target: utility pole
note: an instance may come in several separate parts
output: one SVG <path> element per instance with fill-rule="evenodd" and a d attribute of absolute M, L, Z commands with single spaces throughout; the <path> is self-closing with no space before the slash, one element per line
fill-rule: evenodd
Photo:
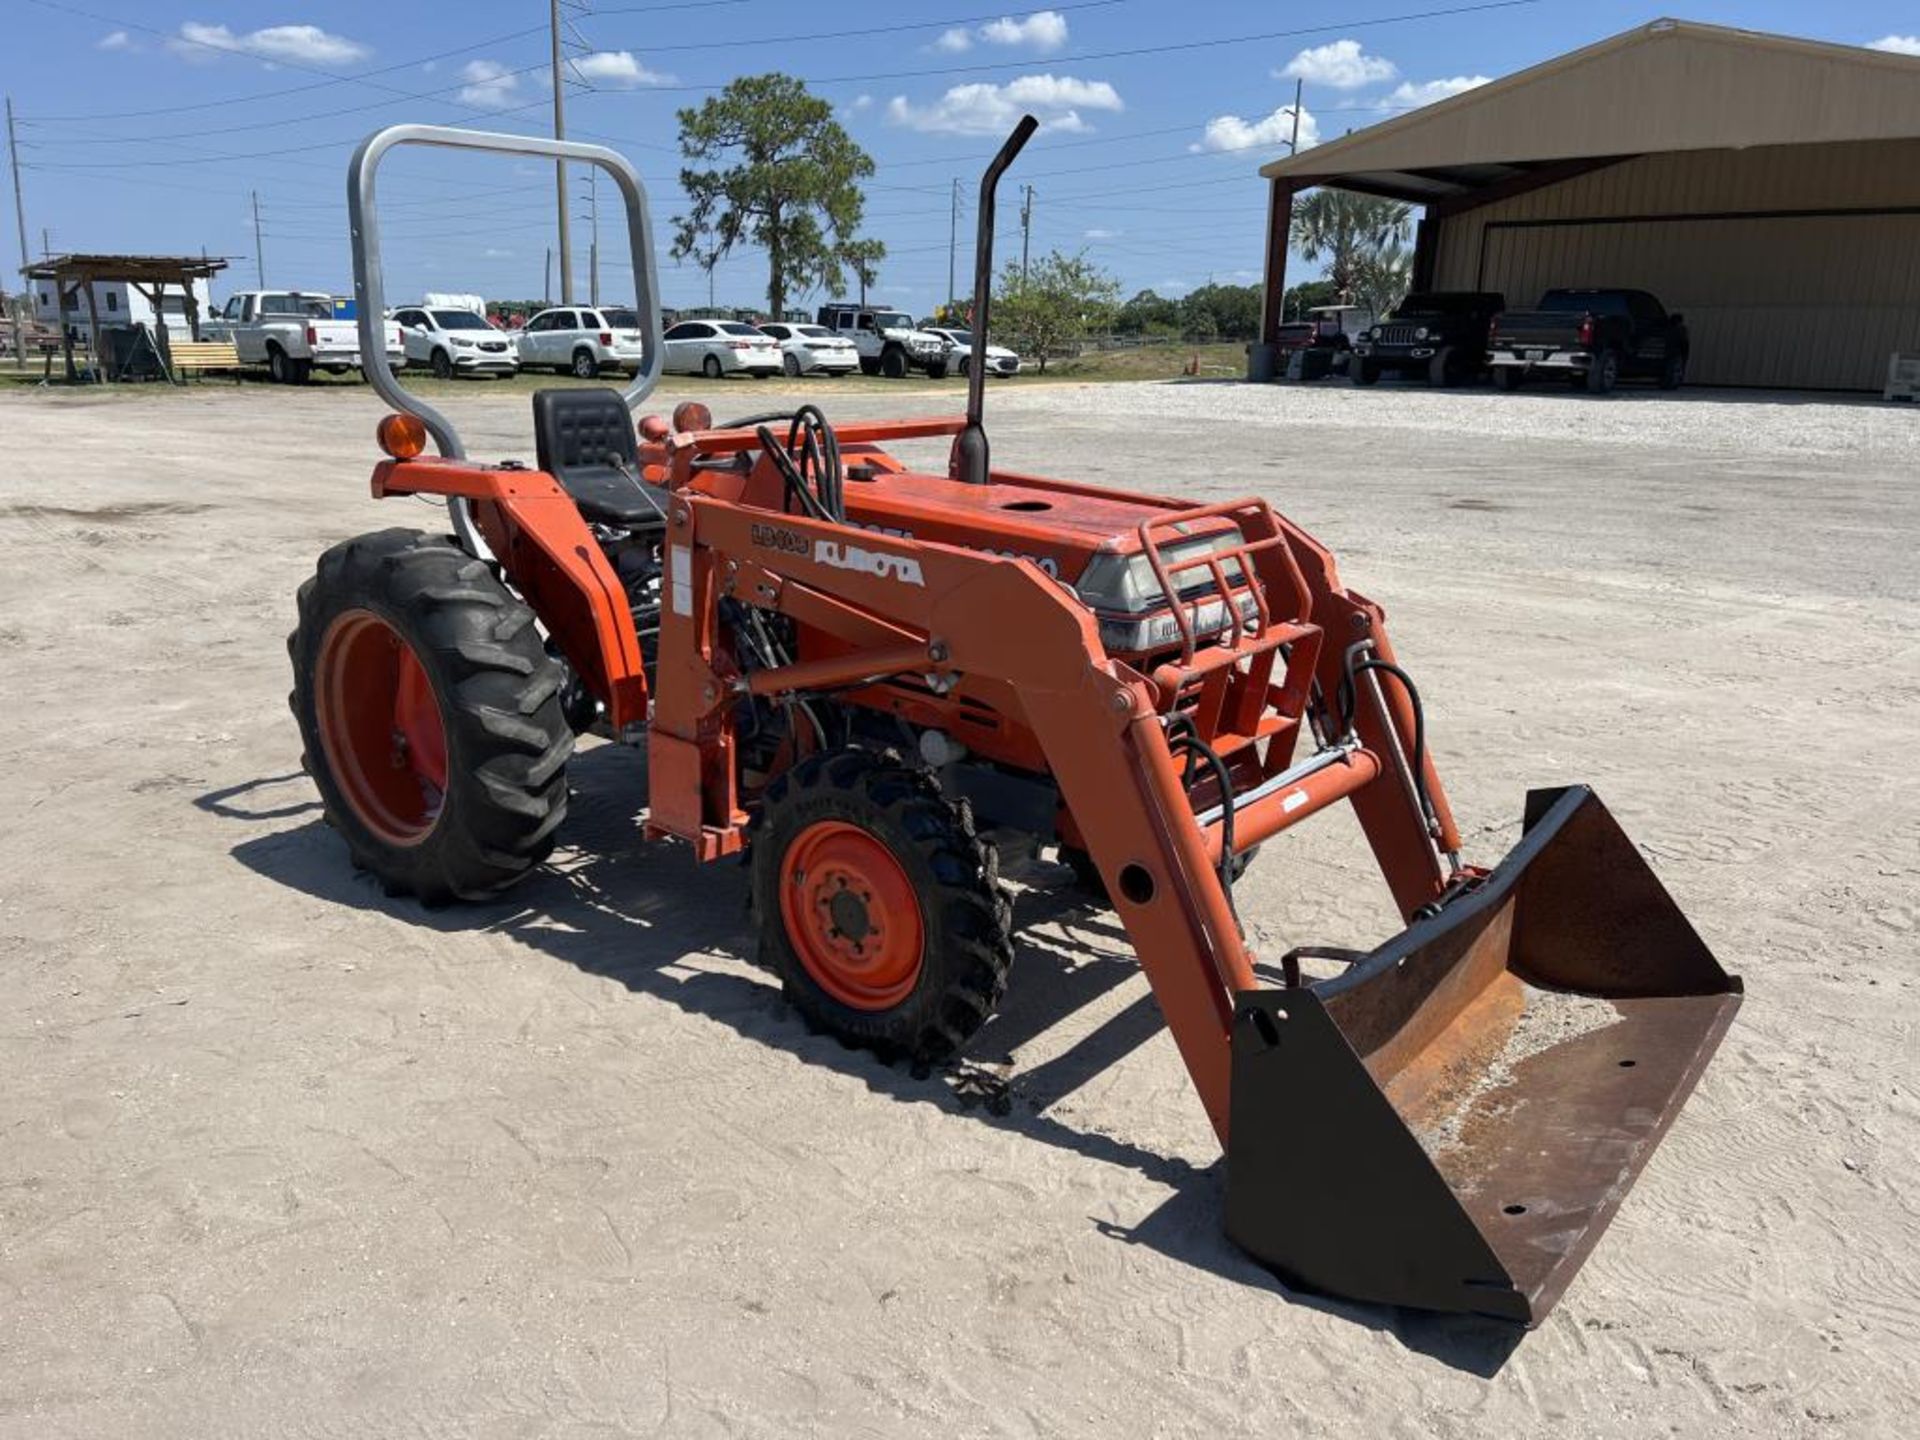
<path fill-rule="evenodd" d="M 6 100 L 7 129 L 22 271 L 32 263 L 28 248 L 13 109 L 10 94 Z M 13 345 L 17 367 L 24 367 L 23 338 L 20 308 L 17 303 L 11 307 L 12 321 Z M 22 283 L 27 284 L 23 272 Z"/>
<path fill-rule="evenodd" d="M 553 248 L 549 245 L 546 249 L 545 269 L 543 277 L 542 300 L 543 307 L 551 305 L 552 291 Z"/>
<path fill-rule="evenodd" d="M 590 240 L 590 303 L 597 308 L 600 303 L 600 291 L 598 253 L 597 180 L 598 166 L 589 168 Z"/>
<path fill-rule="evenodd" d="M 946 296 L 941 310 L 949 312 L 956 293 L 957 220 L 960 203 L 960 179 L 956 177 L 952 180 L 950 202 L 949 276 Z M 949 321 L 952 316 L 948 314 Z"/>
<path fill-rule="evenodd" d="M 565 161 L 556 159 L 555 166 L 558 213 L 558 244 L 560 259 L 561 303 L 572 304 L 574 295 L 570 243 L 569 201 Z M 560 0 L 550 0 L 551 48 L 551 80 L 552 84 L 554 139 L 565 140 L 564 96 L 560 7 Z"/>
<path fill-rule="evenodd" d="M 1025 282 L 1028 276 L 1030 229 L 1034 193 L 1032 185 L 1023 185 L 1023 201 L 1021 213 L 1022 239 L 1022 281 Z"/>
<path fill-rule="evenodd" d="M 255 249 L 257 284 L 260 289 L 265 290 L 264 263 L 264 256 L 257 189 L 251 193 L 254 232 L 255 236 Z"/>
<path fill-rule="evenodd" d="M 1298 147 L 1303 88 L 1303 79 L 1296 78 L 1296 91 L 1292 116 L 1292 134 L 1289 142 L 1290 154 L 1297 155 Z"/>

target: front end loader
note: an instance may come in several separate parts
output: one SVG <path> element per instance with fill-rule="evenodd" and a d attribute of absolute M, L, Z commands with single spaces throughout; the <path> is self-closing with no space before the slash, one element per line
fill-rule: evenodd
<path fill-rule="evenodd" d="M 708 862 L 747 852 L 761 956 L 809 1024 L 884 1055 L 934 1063 L 960 1051 L 991 1016 L 1010 978 L 1014 913 L 998 867 L 1003 852 L 1054 851 L 1120 918 L 1227 1157 L 1226 1227 L 1236 1242 L 1289 1283 L 1340 1297 L 1536 1322 L 1556 1300 L 1644 1167 L 1729 1025 L 1741 995 L 1596 795 L 1581 785 L 1532 792 L 1519 845 L 1490 869 L 1466 861 L 1414 679 L 1392 649 L 1380 607 L 1343 584 L 1329 550 L 1260 499 L 1198 505 L 996 469 L 982 418 L 985 367 L 975 354 L 964 416 L 833 424 L 814 405 L 718 424 L 699 402 L 633 421 L 661 372 L 660 316 L 645 191 L 624 159 L 597 146 L 404 125 L 362 143 L 348 179 L 361 326 L 384 313 L 374 189 L 380 157 L 403 142 L 559 158 L 602 167 L 626 201 L 647 357 L 629 389 L 544 390 L 534 397 L 537 467 L 469 460 L 448 421 L 378 368 L 369 377 L 397 412 L 382 422 L 373 494 L 444 497 L 452 534 L 385 531 L 336 545 L 300 593 L 293 704 L 329 821 L 388 889 L 438 903 L 495 894 L 545 858 L 566 815 L 566 763 L 578 734 L 646 747 L 650 782 L 644 833 Z M 1407 928 L 1367 953 L 1304 946 L 1258 964 L 1238 923 L 1232 887 L 1259 844 L 1341 803 L 1351 804 Z M 982 178 L 973 336 L 986 345 L 996 182 L 1035 128 L 1026 118 Z M 945 472 L 916 471 L 889 443 L 949 438 Z"/>

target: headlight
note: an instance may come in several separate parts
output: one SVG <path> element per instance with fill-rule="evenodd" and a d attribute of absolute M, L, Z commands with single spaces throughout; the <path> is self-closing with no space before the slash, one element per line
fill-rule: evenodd
<path fill-rule="evenodd" d="M 1418 327 L 1414 332 L 1414 339 L 1417 341 L 1426 341 L 1429 337 L 1429 330 L 1425 327 Z"/>
<path fill-rule="evenodd" d="M 1380 339 L 1382 334 L 1381 328 L 1376 326 L 1368 331 L 1368 338 L 1376 341 Z"/>
<path fill-rule="evenodd" d="M 1181 643 L 1181 633 L 1177 619 L 1170 610 L 1136 620 L 1102 617 L 1098 619 L 1098 632 L 1104 648 L 1112 655 L 1156 650 Z M 1217 598 L 1193 607 L 1190 601 L 1186 608 L 1193 621 L 1196 639 L 1203 639 L 1226 629 L 1232 622 L 1226 606 Z M 1243 592 L 1235 598 L 1243 622 L 1257 622 L 1258 602 L 1252 594 Z"/>
<path fill-rule="evenodd" d="M 452 342 L 456 347 L 465 348 L 472 348 L 475 342 L 469 339 L 457 337 L 453 337 Z"/>

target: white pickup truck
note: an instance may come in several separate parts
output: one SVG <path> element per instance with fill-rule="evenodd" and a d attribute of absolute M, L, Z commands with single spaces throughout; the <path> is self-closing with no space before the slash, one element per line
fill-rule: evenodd
<path fill-rule="evenodd" d="M 303 383 L 316 366 L 338 375 L 361 366 L 357 321 L 334 318 L 333 297 L 322 293 L 291 291 L 242 291 L 231 296 L 201 327 L 202 340 L 232 340 L 242 364 L 265 364 L 276 383 Z M 387 363 L 396 370 L 405 363 L 404 343 L 399 326 L 390 320 L 385 324 Z"/>

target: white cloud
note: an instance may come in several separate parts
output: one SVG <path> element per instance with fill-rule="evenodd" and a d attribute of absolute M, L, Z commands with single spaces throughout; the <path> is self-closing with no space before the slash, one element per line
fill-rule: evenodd
<path fill-rule="evenodd" d="M 869 94 L 860 94 L 850 104 L 848 108 L 855 112 L 866 111 L 873 103 L 873 97 Z"/>
<path fill-rule="evenodd" d="M 1007 47 L 1027 47 L 1043 54 L 1058 50 L 1068 39 L 1067 20 L 1058 11 L 1042 10 L 1021 18 L 1003 17 L 988 22 L 971 31 L 957 27 L 944 30 L 931 45 L 932 50 L 952 54 L 963 53 L 971 49 L 976 40 L 985 44 Z"/>
<path fill-rule="evenodd" d="M 269 27 L 238 35 L 226 26 L 189 21 L 181 23 L 179 35 L 168 40 L 169 48 L 186 58 L 209 59 L 219 50 L 271 62 L 278 61 L 311 65 L 341 65 L 361 60 L 372 54 L 370 47 L 309 24 L 294 24 Z"/>
<path fill-rule="evenodd" d="M 971 83 L 950 88 L 939 100 L 925 107 L 914 106 L 903 96 L 895 96 L 887 105 L 890 122 L 925 132 L 970 135 L 998 134 L 1008 130 L 1023 111 L 1033 110 L 1048 130 L 1076 132 L 1091 128 L 1078 112 L 1085 110 L 1119 112 L 1125 105 L 1111 83 L 1044 74 L 1021 76 L 1003 85 Z"/>
<path fill-rule="evenodd" d="M 101 38 L 95 47 L 104 51 L 125 51 L 137 48 L 127 30 L 114 30 Z"/>
<path fill-rule="evenodd" d="M 1301 50 L 1284 68 L 1275 73 L 1277 78 L 1297 79 L 1342 90 L 1349 90 L 1394 79 L 1399 73 L 1395 65 L 1385 58 L 1364 53 L 1360 43 L 1352 39 L 1341 39 L 1321 46 Z"/>
<path fill-rule="evenodd" d="M 987 43 L 1009 46 L 1030 46 L 1044 54 L 1060 48 L 1069 37 L 1066 19 L 1056 11 L 1042 10 L 1018 20 L 1006 16 L 980 26 L 979 37 Z"/>
<path fill-rule="evenodd" d="M 466 105 L 492 108 L 506 108 L 516 103 L 519 97 L 519 77 L 498 61 L 478 59 L 469 62 L 461 69 L 461 77 L 465 84 L 458 94 L 458 100 Z"/>
<path fill-rule="evenodd" d="M 483 258 L 498 259 L 513 258 L 514 254 L 513 250 L 489 247 L 483 250 Z"/>
<path fill-rule="evenodd" d="M 1093 241 L 1101 241 L 1119 238 L 1123 232 L 1106 228 L 1094 227 L 1084 231 L 1083 238 Z"/>
<path fill-rule="evenodd" d="M 1282 106 L 1263 119 L 1249 120 L 1233 115 L 1223 115 L 1208 121 L 1201 140 L 1188 147 L 1190 151 L 1232 152 L 1245 149 L 1289 144 L 1294 132 L 1293 106 Z M 1301 106 L 1297 144 L 1302 151 L 1320 143 L 1317 121 L 1311 110 Z"/>
<path fill-rule="evenodd" d="M 1378 102 L 1385 108 L 1417 108 L 1443 100 L 1490 83 L 1490 77 L 1476 75 L 1472 76 L 1459 76 L 1423 82 L 1404 82 Z"/>
<path fill-rule="evenodd" d="M 1889 34 L 1877 40 L 1870 42 L 1866 48 L 1884 52 L 1910 56 L 1920 56 L 1920 35 L 1907 35 Z"/>
<path fill-rule="evenodd" d="M 626 89 L 671 83 L 673 76 L 650 71 L 628 50 L 592 52 L 570 60 L 570 67 L 579 78 L 592 85 L 607 88 Z"/>

